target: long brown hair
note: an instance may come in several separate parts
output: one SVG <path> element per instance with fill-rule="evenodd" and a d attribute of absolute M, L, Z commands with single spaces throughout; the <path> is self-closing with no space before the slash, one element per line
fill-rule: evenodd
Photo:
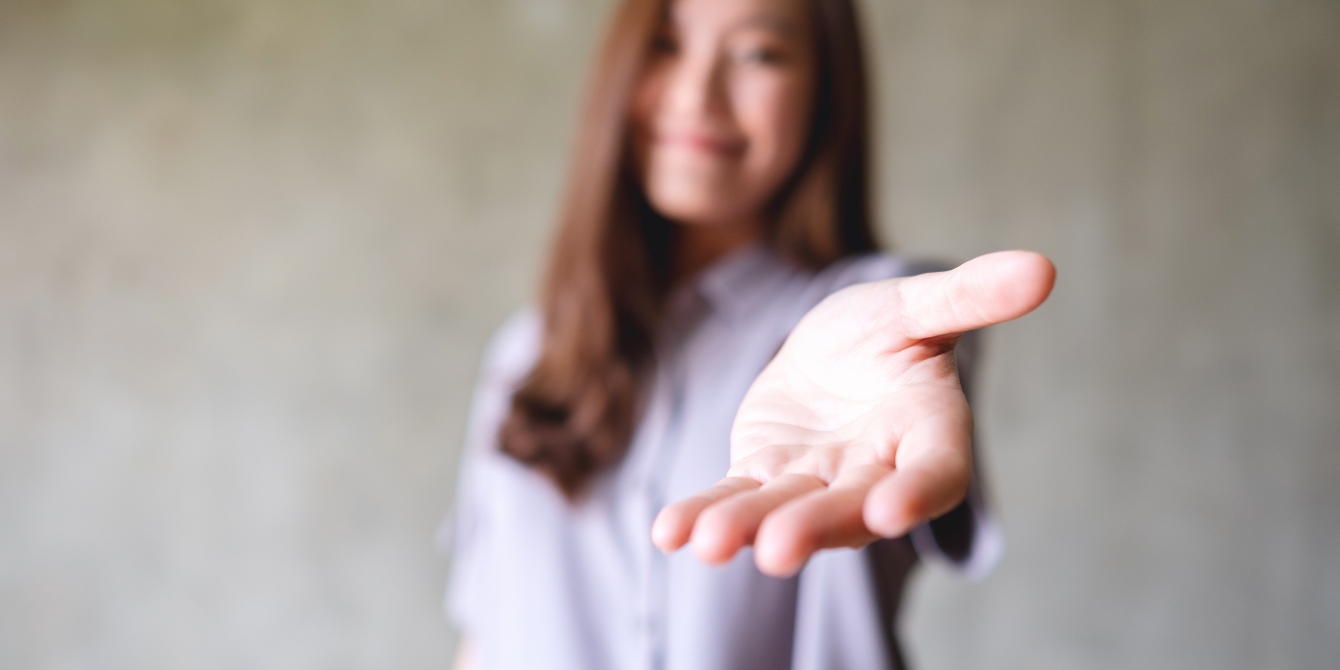
<path fill-rule="evenodd" d="M 617 9 L 594 67 L 569 174 L 569 183 L 540 298 L 544 335 L 538 362 L 514 394 L 499 435 L 502 451 L 549 475 L 569 497 L 577 496 L 594 474 L 622 459 L 637 419 L 640 391 L 652 365 L 652 340 L 666 292 L 674 228 L 646 202 L 628 161 L 627 141 L 631 98 L 651 43 L 671 0 L 625 0 Z M 844 256 L 877 248 L 870 223 L 866 73 L 856 15 L 851 0 L 805 0 L 811 11 L 817 59 L 817 84 L 809 141 L 796 170 L 772 202 L 769 239 L 781 255 L 804 267 L 818 269 Z"/>

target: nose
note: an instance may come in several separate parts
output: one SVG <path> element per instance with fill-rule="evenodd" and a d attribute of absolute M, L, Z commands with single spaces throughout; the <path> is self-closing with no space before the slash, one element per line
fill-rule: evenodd
<path fill-rule="evenodd" d="M 672 71 L 666 92 L 664 111 L 675 117 L 686 120 L 703 121 L 729 113 L 729 98 L 726 88 L 724 68 L 716 54 L 704 49 L 685 49 Z"/>

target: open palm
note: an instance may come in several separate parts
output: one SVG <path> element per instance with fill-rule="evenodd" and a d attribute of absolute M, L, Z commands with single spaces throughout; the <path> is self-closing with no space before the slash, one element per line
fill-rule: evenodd
<path fill-rule="evenodd" d="M 1046 300 L 1054 279 L 1054 268 L 1043 256 L 1015 250 L 982 256 L 951 271 L 857 285 L 831 295 L 808 313 L 749 390 L 736 416 L 731 437 L 731 469 L 720 483 L 663 509 L 653 527 L 653 542 L 664 551 L 675 550 L 690 542 L 696 557 L 715 564 L 731 559 L 744 545 L 755 544 L 755 561 L 762 572 L 779 576 L 795 574 L 815 551 L 826 548 L 862 546 L 880 537 L 894 537 L 953 508 L 963 499 L 971 476 L 972 416 L 959 383 L 953 352 L 961 333 L 1023 316 Z"/>

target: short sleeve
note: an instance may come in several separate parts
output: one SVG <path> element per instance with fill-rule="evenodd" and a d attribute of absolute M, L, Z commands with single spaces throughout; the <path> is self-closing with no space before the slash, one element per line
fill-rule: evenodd
<path fill-rule="evenodd" d="M 511 395 L 520 381 L 532 368 L 538 352 L 540 327 L 538 317 L 533 310 L 525 309 L 514 314 L 495 333 L 486 350 L 471 404 L 459 473 L 455 506 L 438 531 L 438 545 L 452 556 L 452 563 L 444 606 L 448 617 L 463 630 L 475 629 L 486 606 L 493 576 L 489 568 L 488 551 L 490 495 L 495 488 L 488 485 L 486 461 L 498 457 L 497 435 L 510 403 Z"/>

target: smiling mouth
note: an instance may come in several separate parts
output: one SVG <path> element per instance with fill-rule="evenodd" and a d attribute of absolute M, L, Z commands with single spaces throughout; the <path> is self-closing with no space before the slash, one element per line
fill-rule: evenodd
<path fill-rule="evenodd" d="M 742 155 L 746 147 L 746 143 L 743 139 L 733 138 L 693 131 L 672 131 L 657 133 L 654 138 L 656 143 L 664 147 L 723 157 L 738 157 Z"/>

